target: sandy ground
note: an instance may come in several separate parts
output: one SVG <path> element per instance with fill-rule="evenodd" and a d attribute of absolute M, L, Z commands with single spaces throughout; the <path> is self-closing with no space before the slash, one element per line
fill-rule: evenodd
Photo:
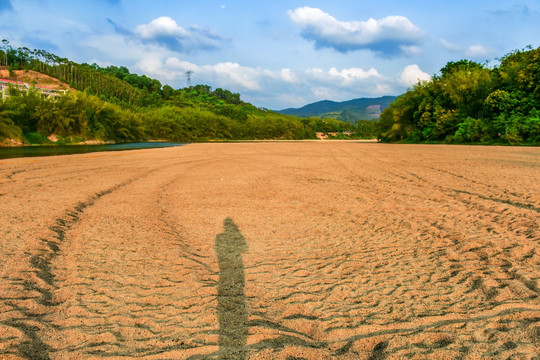
<path fill-rule="evenodd" d="M 390 145 L 343 142 L 196 144 L 175 148 L 6 160 L 0 160 L 0 359 L 460 359 L 539 359 L 540 349 L 540 214 L 540 148 Z"/>

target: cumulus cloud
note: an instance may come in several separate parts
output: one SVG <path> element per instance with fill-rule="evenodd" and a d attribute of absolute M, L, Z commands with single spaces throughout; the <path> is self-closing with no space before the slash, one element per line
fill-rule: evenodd
<path fill-rule="evenodd" d="M 175 87 L 184 87 L 186 83 L 185 72 L 189 70 L 193 71 L 193 80 L 210 85 L 214 88 L 220 87 L 241 93 L 244 100 L 276 109 L 302 105 L 312 102 L 325 99 L 336 100 L 345 100 L 360 97 L 380 96 L 395 93 L 401 85 L 394 79 L 388 78 L 380 74 L 376 69 L 346 68 L 340 69 L 333 67 L 326 69 L 314 68 L 302 71 L 294 71 L 287 68 L 276 70 L 245 66 L 234 62 L 220 62 L 215 64 L 199 65 L 175 56 L 170 56 L 165 59 L 158 56 L 147 56 L 135 65 L 135 69 L 151 77 L 156 78 Z"/>
<path fill-rule="evenodd" d="M 298 81 L 298 79 L 294 72 L 287 68 L 283 69 L 279 72 L 279 77 L 284 81 L 290 83 L 297 83 Z"/>
<path fill-rule="evenodd" d="M 307 70 L 306 73 L 310 78 L 317 80 L 322 80 L 328 83 L 335 84 L 341 86 L 346 86 L 363 82 L 384 80 L 384 77 L 380 75 L 376 69 L 372 68 L 368 70 L 365 70 L 361 68 L 350 68 L 339 70 L 333 66 L 326 73 L 324 70 L 317 68 Z"/>
<path fill-rule="evenodd" d="M 218 49 L 223 42 L 228 41 L 215 32 L 195 25 L 186 29 L 181 26 L 173 19 L 167 16 L 163 16 L 155 19 L 147 24 L 138 25 L 135 30 L 134 35 L 144 42 L 155 43 L 159 44 L 171 50 L 179 52 L 189 52 L 195 50 L 211 50 Z"/>
<path fill-rule="evenodd" d="M 274 109 L 281 109 L 289 107 L 296 107 L 324 99 L 340 101 L 362 97 L 374 97 L 399 93 L 418 80 L 428 79 L 430 77 L 416 65 L 405 68 L 402 73 L 394 75 L 381 73 L 377 68 L 345 67 L 311 68 L 302 70 L 289 68 L 271 69 L 247 66 L 238 62 L 219 62 L 203 64 L 192 61 L 188 58 L 155 43 L 140 42 L 135 36 L 124 36 L 120 34 L 95 36 L 84 42 L 84 45 L 97 60 L 103 54 L 115 53 L 115 59 L 110 59 L 113 64 L 126 64 L 132 72 L 158 79 L 163 84 L 168 84 L 175 88 L 182 88 L 186 86 L 186 71 L 193 71 L 192 84 L 206 84 L 214 88 L 224 88 L 241 94 L 243 100 L 250 102 L 257 106 L 263 106 Z M 137 59 L 133 64 L 132 59 Z"/>
<path fill-rule="evenodd" d="M 252 91 L 257 91 L 261 90 L 260 80 L 265 75 L 265 71 L 259 68 L 245 67 L 237 63 L 229 62 L 222 62 L 212 65 L 199 65 L 186 61 L 184 61 L 176 57 L 169 57 L 161 67 L 159 63 L 151 69 L 145 69 L 149 72 L 153 73 L 165 70 L 169 72 L 171 78 L 175 78 L 182 76 L 187 71 L 193 71 L 196 77 L 202 79 L 211 84 L 217 87 L 226 87 L 236 89 L 235 91 L 243 90 Z"/>
<path fill-rule="evenodd" d="M 319 93 L 323 92 L 329 94 L 331 99 L 339 99 L 340 97 L 351 98 L 360 96 L 359 94 L 367 94 L 362 96 L 377 96 L 387 94 L 392 91 L 390 80 L 379 73 L 376 69 L 372 68 L 365 70 L 361 68 L 347 68 L 339 70 L 333 67 L 326 71 L 319 69 L 313 69 L 306 71 L 308 84 L 316 80 L 318 81 L 320 86 L 315 93 Z"/>
<path fill-rule="evenodd" d="M 341 21 L 317 8 L 301 7 L 294 10 L 288 10 L 289 18 L 303 29 L 301 34 L 306 40 L 313 41 L 316 48 L 331 48 L 341 52 L 345 52 L 363 49 L 367 49 L 387 57 L 406 54 L 419 51 L 416 46 L 420 44 L 424 36 L 423 32 L 407 18 L 403 16 L 390 16 L 376 20 L 371 18 L 366 21 Z"/>
<path fill-rule="evenodd" d="M 136 32 L 141 38 L 146 39 L 153 39 L 161 37 L 183 37 L 188 35 L 187 31 L 177 24 L 176 21 L 169 17 L 163 16 L 165 17 L 160 17 L 153 20 L 148 24 L 145 24 L 137 26 Z"/>
<path fill-rule="evenodd" d="M 405 67 L 403 71 L 399 74 L 398 80 L 401 84 L 407 87 L 410 87 L 416 84 L 420 81 L 428 81 L 432 78 L 430 75 L 422 71 L 418 65 L 414 64 Z"/>

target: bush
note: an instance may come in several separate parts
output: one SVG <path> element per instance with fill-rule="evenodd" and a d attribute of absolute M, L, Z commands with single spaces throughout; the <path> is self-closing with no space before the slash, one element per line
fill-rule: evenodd
<path fill-rule="evenodd" d="M 458 142 L 480 142 L 484 134 L 483 133 L 482 121 L 478 119 L 467 117 L 464 122 L 458 124 L 458 128 L 453 137 L 453 141 Z"/>
<path fill-rule="evenodd" d="M 23 135 L 27 143 L 32 144 L 51 144 L 52 142 L 45 136 L 44 135 L 37 132 L 29 132 Z"/>

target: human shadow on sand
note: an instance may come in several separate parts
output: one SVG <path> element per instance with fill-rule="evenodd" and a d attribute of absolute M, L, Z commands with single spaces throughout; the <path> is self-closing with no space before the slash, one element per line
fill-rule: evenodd
<path fill-rule="evenodd" d="M 237 359 L 242 360 L 246 358 L 246 348 L 249 324 L 244 291 L 245 283 L 244 267 L 241 254 L 247 251 L 247 244 L 238 227 L 231 218 L 225 218 L 224 223 L 224 231 L 216 236 L 215 243 L 215 249 L 217 254 L 219 269 L 219 279 L 217 287 L 217 297 L 218 305 L 217 312 L 219 323 L 219 352 L 223 359 Z"/>

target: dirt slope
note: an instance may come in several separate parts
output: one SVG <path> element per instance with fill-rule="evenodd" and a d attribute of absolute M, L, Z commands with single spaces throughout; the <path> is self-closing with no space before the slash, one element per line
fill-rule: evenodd
<path fill-rule="evenodd" d="M 534 359 L 540 352 L 540 252 L 540 148 L 390 145 L 335 142 L 199 144 L 173 148 L 0 161 L 0 359 L 403 359 Z"/>
<path fill-rule="evenodd" d="M 57 79 L 41 73 L 31 70 L 27 71 L 19 70 L 14 70 L 14 76 L 10 76 L 7 67 L 0 67 L 0 79 L 4 79 L 24 82 L 29 84 L 33 84 L 33 80 L 37 86 L 43 86 L 51 88 L 55 90 L 67 90 L 65 89 L 74 90 L 66 84 Z"/>

